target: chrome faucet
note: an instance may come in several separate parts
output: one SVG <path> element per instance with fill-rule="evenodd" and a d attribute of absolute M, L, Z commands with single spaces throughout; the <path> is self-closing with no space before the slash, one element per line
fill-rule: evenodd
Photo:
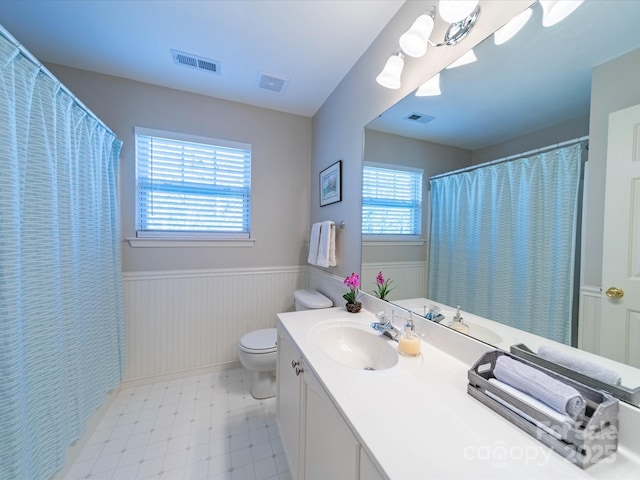
<path fill-rule="evenodd" d="M 375 316 L 377 321 L 371 324 L 371 328 L 377 331 L 393 340 L 397 342 L 401 331 L 397 329 L 394 325 L 393 321 L 388 319 L 386 312 L 382 311 Z M 396 311 L 392 310 L 392 316 L 395 320 L 395 312 Z"/>

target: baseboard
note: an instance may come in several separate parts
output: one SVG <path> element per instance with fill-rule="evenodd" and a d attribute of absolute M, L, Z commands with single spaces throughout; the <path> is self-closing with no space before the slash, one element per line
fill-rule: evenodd
<path fill-rule="evenodd" d="M 240 367 L 241 363 L 238 361 L 233 361 L 214 365 L 178 371 L 132 379 L 126 379 L 121 382 L 120 386 L 120 390 L 123 390 L 136 387 L 142 385 L 159 382 L 173 380 L 173 379 L 199 375 Z"/>

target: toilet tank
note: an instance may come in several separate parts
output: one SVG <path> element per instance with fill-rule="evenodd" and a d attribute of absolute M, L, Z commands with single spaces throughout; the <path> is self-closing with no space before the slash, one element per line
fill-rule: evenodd
<path fill-rule="evenodd" d="M 294 291 L 294 302 L 296 311 L 315 309 L 329 308 L 333 306 L 333 304 L 331 300 L 316 290 L 310 289 L 303 289 Z"/>

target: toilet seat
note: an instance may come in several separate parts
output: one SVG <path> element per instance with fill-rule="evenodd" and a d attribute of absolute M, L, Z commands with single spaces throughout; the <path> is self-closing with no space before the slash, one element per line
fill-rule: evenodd
<path fill-rule="evenodd" d="M 276 352 L 277 346 L 277 328 L 268 328 L 252 331 L 247 333 L 242 336 L 239 343 L 239 348 L 245 352 L 255 354 L 264 354 Z"/>

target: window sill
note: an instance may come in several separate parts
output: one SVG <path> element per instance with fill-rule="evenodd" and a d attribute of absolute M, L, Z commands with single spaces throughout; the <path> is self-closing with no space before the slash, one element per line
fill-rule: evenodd
<path fill-rule="evenodd" d="M 236 239 L 230 240 L 198 239 L 182 239 L 160 238 L 148 238 L 128 237 L 126 240 L 132 248 L 165 248 L 178 247 L 182 248 L 203 247 L 253 247 L 255 243 L 255 239 Z"/>

